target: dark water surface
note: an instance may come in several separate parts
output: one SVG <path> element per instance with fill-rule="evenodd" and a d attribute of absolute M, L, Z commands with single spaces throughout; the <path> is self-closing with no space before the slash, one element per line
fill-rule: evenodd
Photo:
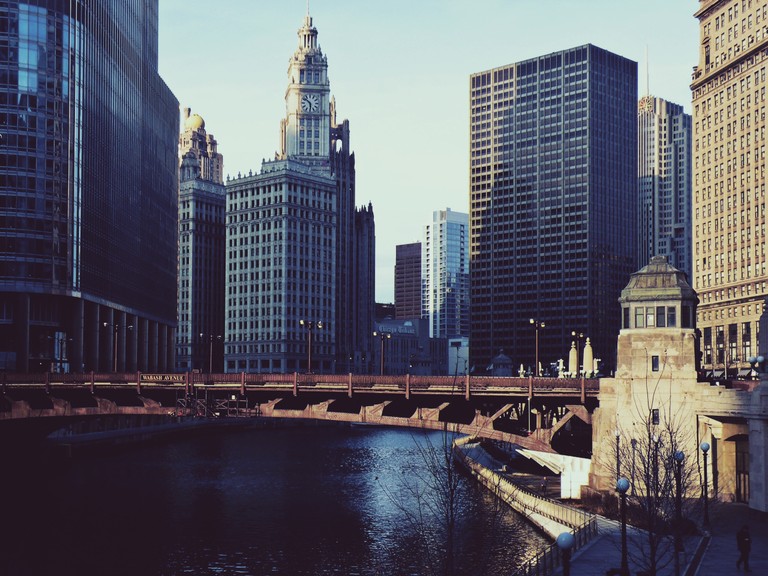
<path fill-rule="evenodd" d="M 444 563 L 445 553 L 430 557 L 419 545 L 418 530 L 426 527 L 435 551 L 442 546 L 441 521 L 428 515 L 431 474 L 425 471 L 426 454 L 442 454 L 443 435 L 385 428 L 312 426 L 308 427 L 215 430 L 151 444 L 63 461 L 6 462 L 0 479 L 1 505 L 0 574 L 5 575 L 231 575 L 350 575 L 431 574 Z M 457 574 L 507 574 L 526 557 L 547 544 L 546 539 L 506 507 L 501 507 L 481 488 L 468 479 L 459 494 Z M 419 508 L 426 519 L 416 521 Z"/>

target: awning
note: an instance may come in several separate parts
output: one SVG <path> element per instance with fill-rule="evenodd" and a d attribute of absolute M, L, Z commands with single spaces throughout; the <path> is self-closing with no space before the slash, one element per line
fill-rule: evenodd
<path fill-rule="evenodd" d="M 724 376 L 724 370 L 714 370 L 712 373 L 712 377 L 716 378 L 720 378 Z"/>
<path fill-rule="evenodd" d="M 744 377 L 750 376 L 751 372 L 751 368 L 746 368 L 748 369 L 740 369 L 738 372 L 737 376 L 741 378 Z"/>

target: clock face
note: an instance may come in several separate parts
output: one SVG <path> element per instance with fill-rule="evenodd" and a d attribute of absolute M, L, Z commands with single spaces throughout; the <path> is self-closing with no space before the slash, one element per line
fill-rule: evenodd
<path fill-rule="evenodd" d="M 319 110 L 319 99 L 317 95 L 311 94 L 307 94 L 302 97 L 301 101 L 301 105 L 302 111 L 307 112 L 315 112 Z"/>

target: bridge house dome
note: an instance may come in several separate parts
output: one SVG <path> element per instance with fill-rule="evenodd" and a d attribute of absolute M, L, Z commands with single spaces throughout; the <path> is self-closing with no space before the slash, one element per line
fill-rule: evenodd
<path fill-rule="evenodd" d="M 695 329 L 696 309 L 699 301 L 696 293 L 687 281 L 686 274 L 669 264 L 665 256 L 654 256 L 648 265 L 631 275 L 631 279 L 622 292 L 619 301 L 622 308 L 622 329 L 672 328 Z"/>

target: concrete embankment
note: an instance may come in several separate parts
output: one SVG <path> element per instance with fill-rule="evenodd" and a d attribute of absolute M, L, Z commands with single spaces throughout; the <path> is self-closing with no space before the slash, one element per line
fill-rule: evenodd
<path fill-rule="evenodd" d="M 490 455 L 476 442 L 470 436 L 456 440 L 455 447 L 459 459 L 474 477 L 514 509 L 554 539 L 561 533 L 575 530 L 589 523 L 594 517 L 587 513 L 534 493 L 508 480 L 502 469 L 502 464 Z"/>

